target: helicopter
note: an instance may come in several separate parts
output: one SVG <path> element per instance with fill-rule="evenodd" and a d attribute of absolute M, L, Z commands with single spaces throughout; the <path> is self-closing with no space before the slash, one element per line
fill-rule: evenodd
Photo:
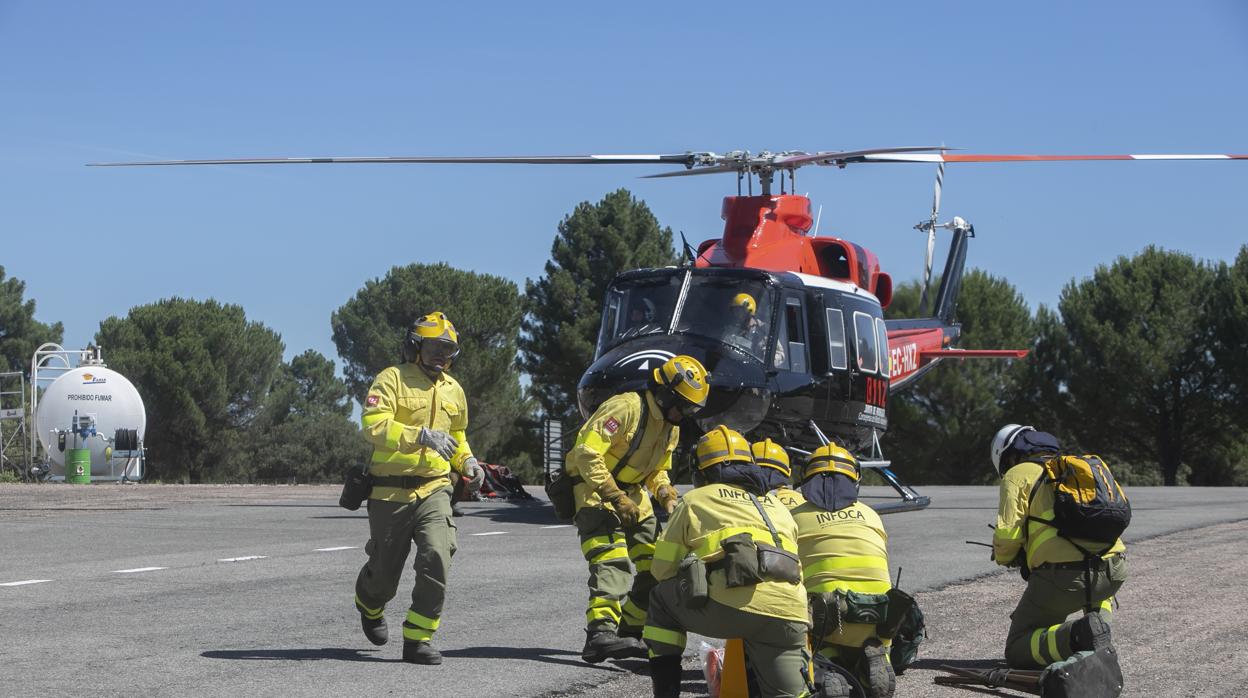
<path fill-rule="evenodd" d="M 240 165 L 241 164 L 421 163 L 421 164 L 674 165 L 684 169 L 647 175 L 645 179 L 732 173 L 738 178 L 736 196 L 724 196 L 720 217 L 725 221 L 721 237 L 705 240 L 695 249 L 685 241 L 685 262 L 680 266 L 626 271 L 613 278 L 603 301 L 602 318 L 593 362 L 578 381 L 578 404 L 586 417 L 612 393 L 644 390 L 654 367 L 679 353 L 696 357 L 708 369 L 712 388 L 706 409 L 689 420 L 681 434 L 696 435 L 724 423 L 753 439 L 773 438 L 800 457 L 834 439 L 857 455 L 862 467 L 877 472 L 899 495 L 899 500 L 872 506 L 882 514 L 926 508 L 931 500 L 903 483 L 884 457 L 878 439 L 887 430 L 889 395 L 904 389 L 945 359 L 1022 359 L 1028 351 L 957 348 L 961 328 L 954 314 L 973 226 L 961 217 L 938 222 L 945 163 L 1088 161 L 1090 160 L 1248 160 L 1248 155 L 993 155 L 956 153 L 948 146 L 891 147 L 849 151 L 698 153 L 570 156 L 414 156 L 414 157 L 247 158 L 98 163 L 95 166 Z M 927 313 L 936 231 L 953 233 L 939 286 L 930 302 L 930 314 L 914 319 L 884 319 L 884 311 L 893 299 L 892 277 L 883 271 L 876 254 L 850 240 L 812 233 L 815 222 L 809 197 L 796 194 L 796 170 L 809 166 L 844 168 L 854 163 L 917 163 L 938 165 L 930 217 L 914 227 L 927 236 L 920 315 Z"/>

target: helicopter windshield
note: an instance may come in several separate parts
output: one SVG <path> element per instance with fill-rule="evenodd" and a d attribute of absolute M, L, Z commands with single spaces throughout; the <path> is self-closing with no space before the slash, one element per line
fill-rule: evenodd
<path fill-rule="evenodd" d="M 688 291 L 676 322 L 672 323 L 685 274 L 680 273 L 630 280 L 613 285 L 608 291 L 600 344 L 600 353 L 623 341 L 640 336 L 664 333 L 674 326 L 674 333 L 702 336 L 725 343 L 762 360 L 771 325 L 773 293 L 763 281 L 738 277 L 701 275 L 694 272 L 691 277 Z"/>

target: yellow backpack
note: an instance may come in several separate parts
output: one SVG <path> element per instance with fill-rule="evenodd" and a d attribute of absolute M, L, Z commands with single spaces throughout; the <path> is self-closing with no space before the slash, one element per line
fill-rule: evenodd
<path fill-rule="evenodd" d="M 1028 518 L 1056 527 L 1059 535 L 1068 540 L 1074 538 L 1100 543 L 1112 546 L 1127 528 L 1131 519 L 1131 507 L 1128 499 L 1104 461 L 1096 455 L 1058 455 L 1043 463 L 1044 476 L 1038 480 L 1030 495 L 1031 500 L 1042 486 L 1051 486 L 1054 491 L 1054 518 L 1051 522 L 1032 517 Z"/>

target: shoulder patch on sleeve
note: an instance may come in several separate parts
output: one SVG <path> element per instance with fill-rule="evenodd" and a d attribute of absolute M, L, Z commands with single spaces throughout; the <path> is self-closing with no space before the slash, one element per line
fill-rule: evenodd
<path fill-rule="evenodd" d="M 620 427 L 620 424 L 615 417 L 608 417 L 603 424 L 603 428 L 607 433 L 612 435 L 616 434 Z"/>
<path fill-rule="evenodd" d="M 377 405 L 379 401 L 379 396 L 374 394 L 369 394 L 366 399 L 366 407 L 373 407 Z"/>

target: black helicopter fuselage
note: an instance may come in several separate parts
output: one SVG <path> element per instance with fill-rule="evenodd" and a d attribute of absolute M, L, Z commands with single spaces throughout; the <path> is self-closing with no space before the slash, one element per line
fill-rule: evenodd
<path fill-rule="evenodd" d="M 888 339 L 879 301 L 872 294 L 852 284 L 804 274 L 743 269 L 676 267 L 628 271 L 616 277 L 608 289 L 595 359 L 578 384 L 578 398 L 585 417 L 613 393 L 646 390 L 654 369 L 673 356 L 684 353 L 699 359 L 709 371 L 711 391 L 706 409 L 682 432 L 694 436 L 723 423 L 755 439 L 773 437 L 788 445 L 810 450 L 820 445 L 810 421 L 852 450 L 859 451 L 871 444 L 872 433 L 886 430 L 889 377 Z M 756 311 L 747 318 L 733 313 L 733 299 L 744 292 L 756 302 Z"/>

